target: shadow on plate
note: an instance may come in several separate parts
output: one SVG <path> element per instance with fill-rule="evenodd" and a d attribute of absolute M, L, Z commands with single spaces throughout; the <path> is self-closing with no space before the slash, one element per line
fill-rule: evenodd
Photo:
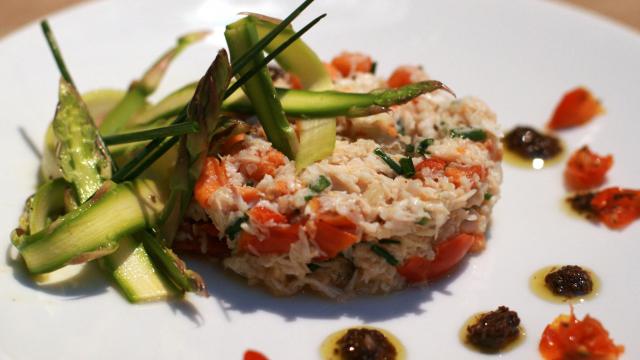
<path fill-rule="evenodd" d="M 248 285 L 244 279 L 239 276 L 228 271 L 223 271 L 220 264 L 214 264 L 205 260 L 193 258 L 188 258 L 189 266 L 203 276 L 213 300 L 218 301 L 228 321 L 232 321 L 234 312 L 243 313 L 251 313 L 259 311 L 264 311 L 281 316 L 288 321 L 293 321 L 299 318 L 310 319 L 327 319 L 345 317 L 355 318 L 367 323 L 383 321 L 408 315 L 420 314 L 427 311 L 428 305 L 436 292 L 448 296 L 453 295 L 448 289 L 449 285 L 467 268 L 468 264 L 467 260 L 460 264 L 457 270 L 444 279 L 425 287 L 410 288 L 386 295 L 370 296 L 363 296 L 344 301 L 335 301 L 310 293 L 301 294 L 290 297 L 278 297 L 270 294 L 262 287 Z"/>
<path fill-rule="evenodd" d="M 95 264 L 91 263 L 80 266 L 75 266 L 73 271 L 69 271 L 65 274 L 61 273 L 54 273 L 35 276 L 31 275 L 26 268 L 24 263 L 18 255 L 11 244 L 6 251 L 5 262 L 12 270 L 13 277 L 21 284 L 26 287 L 52 295 L 63 297 L 69 300 L 85 298 L 102 294 L 107 291 L 108 283 Z"/>

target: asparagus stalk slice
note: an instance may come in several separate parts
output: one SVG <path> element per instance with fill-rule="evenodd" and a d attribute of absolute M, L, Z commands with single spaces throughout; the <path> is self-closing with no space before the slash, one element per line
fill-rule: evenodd
<path fill-rule="evenodd" d="M 296 75 L 300 80 L 304 88 L 311 90 L 332 90 L 333 86 L 331 79 L 323 63 L 319 58 L 302 40 L 298 39 L 282 53 L 276 57 L 276 61 L 286 70 Z M 335 146 L 336 128 L 335 118 L 328 118 L 302 122 L 298 123 L 300 147 L 295 159 L 298 172 L 314 162 L 331 155 Z M 277 36 L 265 50 L 269 53 L 276 48 L 294 34 L 293 28 L 288 28 Z M 258 34 L 263 36 L 277 25 L 271 20 L 264 18 L 260 18 L 256 21 Z"/>
<path fill-rule="evenodd" d="M 277 99 L 275 91 L 266 67 L 262 69 L 243 85 L 243 90 L 250 100 L 269 140 L 275 148 L 293 160 L 298 148 L 298 141 L 294 129 L 285 117 L 281 104 Z M 227 26 L 225 33 L 232 60 L 236 61 L 243 54 L 250 50 L 259 40 L 254 19 L 249 16 Z M 263 59 L 263 55 L 258 52 L 249 64 L 258 65 Z M 239 70 L 239 74 L 243 75 L 251 69 L 245 68 Z"/>
<path fill-rule="evenodd" d="M 38 232 L 46 227 L 56 218 L 64 212 L 65 208 L 64 197 L 69 185 L 62 179 L 58 178 L 41 185 L 33 196 L 26 201 L 24 209 L 19 222 L 19 227 L 12 232 L 11 237 L 12 243 L 16 246 L 20 246 L 26 235 Z"/>
<path fill-rule="evenodd" d="M 36 274 L 53 271 L 67 264 L 103 256 L 116 250 L 119 239 L 135 232 L 155 225 L 157 217 L 164 207 L 163 197 L 155 182 L 147 180 L 136 180 L 135 182 L 118 184 L 107 182 L 102 191 L 73 211 L 61 217 L 39 232 L 26 236 L 18 248 L 30 272 Z"/>
<path fill-rule="evenodd" d="M 192 198 L 193 188 L 199 177 L 214 134 L 220 123 L 219 113 L 224 94 L 229 84 L 231 76 L 231 68 L 226 51 L 221 50 L 205 74 L 199 82 L 193 97 L 188 106 L 187 117 L 199 125 L 199 131 L 183 138 L 180 143 L 177 159 L 170 185 L 171 190 L 167 206 L 162 217 L 162 231 L 168 245 L 170 245 L 184 216 L 188 205 Z"/>
<path fill-rule="evenodd" d="M 192 98 L 198 82 L 194 82 L 188 84 L 177 90 L 171 93 L 161 100 L 156 104 L 151 106 L 135 117 L 132 121 L 133 123 L 143 125 L 156 125 L 156 123 L 167 124 L 161 121 L 177 116 Z"/>
<path fill-rule="evenodd" d="M 186 48 L 190 45 L 204 38 L 209 32 L 193 32 L 185 35 L 179 38 L 175 46 L 160 57 L 147 71 L 140 80 L 132 82 L 126 95 L 106 116 L 100 127 L 101 132 L 108 135 L 116 133 L 128 124 L 130 119 L 145 106 L 147 97 L 155 91 L 158 86 L 171 62 Z"/>
<path fill-rule="evenodd" d="M 202 296 L 207 296 L 206 287 L 203 280 L 200 275 L 193 271 L 188 269 L 183 261 L 170 249 L 163 245 L 163 241 L 157 238 L 148 231 L 137 233 L 136 238 L 143 243 L 145 249 L 154 260 L 156 264 L 159 264 L 177 286 L 186 291 L 194 292 Z"/>
<path fill-rule="evenodd" d="M 109 156 L 101 145 L 100 137 L 91 117 L 79 94 L 75 90 L 71 84 L 61 78 L 59 89 L 59 101 L 53 123 L 53 130 L 59 142 L 58 159 L 64 178 L 71 183 L 81 204 L 88 199 L 101 187 L 104 180 L 110 178 L 111 172 Z"/>
<path fill-rule="evenodd" d="M 173 284 L 160 274 L 158 267 L 152 261 L 143 244 L 138 240 L 128 236 L 120 240 L 118 250 L 114 253 L 108 256 L 99 259 L 101 266 L 112 276 L 114 280 L 119 286 L 125 296 L 130 302 L 135 303 L 162 300 L 172 297 L 179 297 L 183 295 L 182 291 L 177 289 Z"/>

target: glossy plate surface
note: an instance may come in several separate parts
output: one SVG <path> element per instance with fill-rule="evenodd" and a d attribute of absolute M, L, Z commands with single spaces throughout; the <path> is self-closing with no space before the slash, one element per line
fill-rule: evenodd
<path fill-rule="evenodd" d="M 80 272 L 73 282 L 39 288 L 12 259 L 8 234 L 15 226 L 25 198 L 34 191 L 38 161 L 21 134 L 27 134 L 39 147 L 55 108 L 58 73 L 37 26 L 33 24 L 0 41 L 0 96 L 2 107 L 0 153 L 3 174 L 0 178 L 0 233 L 5 234 L 0 249 L 4 255 L 0 269 L 0 358 L 15 359 L 240 359 L 247 347 L 259 350 L 273 359 L 317 359 L 323 338 L 341 328 L 365 323 L 391 331 L 405 344 L 410 359 L 478 357 L 460 344 L 457 331 L 471 314 L 505 305 L 518 311 L 528 335 L 522 345 L 506 355 L 517 359 L 538 357 L 537 345 L 544 326 L 570 307 L 542 301 L 528 289 L 528 277 L 539 268 L 553 264 L 582 264 L 594 270 L 603 281 L 601 295 L 575 308 L 579 317 L 589 313 L 603 322 L 616 342 L 627 346 L 626 358 L 640 358 L 638 339 L 640 332 L 640 264 L 640 222 L 618 233 L 569 215 L 560 207 L 564 193 L 561 165 L 535 172 L 505 165 L 502 198 L 495 210 L 486 252 L 467 260 L 456 275 L 428 289 L 412 289 L 387 296 L 358 299 L 343 304 L 308 296 L 275 298 L 202 261 L 192 264 L 205 277 L 212 296 L 207 298 L 188 297 L 188 303 L 131 306 L 91 267 Z M 590 15 L 543 1 L 386 1 L 324 0 L 312 5 L 297 24 L 326 11 L 329 15 L 304 39 L 326 59 L 345 49 L 367 52 L 378 61 L 380 74 L 387 74 L 400 64 L 422 64 L 432 77 L 444 81 L 460 95 L 478 95 L 494 109 L 506 130 L 519 123 L 542 127 L 563 93 L 576 85 L 587 85 L 602 100 L 608 112 L 587 126 L 561 134 L 571 151 L 586 143 L 595 151 L 616 155 L 608 184 L 640 188 L 639 133 L 640 35 Z M 49 18 L 79 89 L 123 88 L 183 32 L 211 27 L 215 33 L 204 43 L 191 48 L 171 68 L 158 96 L 200 77 L 223 41 L 223 25 L 234 20 L 239 11 L 252 11 L 284 17 L 296 4 L 290 1 L 141 1 L 90 2 Z"/>

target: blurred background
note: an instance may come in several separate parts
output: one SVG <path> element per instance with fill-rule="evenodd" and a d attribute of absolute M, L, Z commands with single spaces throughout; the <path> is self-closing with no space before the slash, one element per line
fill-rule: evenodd
<path fill-rule="evenodd" d="M 5 35 L 30 22 L 41 18 L 48 14 L 88 0 L 0 0 L 0 37 Z M 636 30 L 640 32 L 640 0 L 545 0 L 569 4 L 602 15 Z"/>

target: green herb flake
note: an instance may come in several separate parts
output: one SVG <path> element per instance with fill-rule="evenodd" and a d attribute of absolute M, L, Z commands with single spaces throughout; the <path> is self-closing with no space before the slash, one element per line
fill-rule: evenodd
<path fill-rule="evenodd" d="M 247 221 L 248 220 L 248 216 L 247 215 L 243 215 L 235 220 L 232 224 L 228 226 L 225 232 L 225 235 L 231 239 L 234 239 L 241 230 L 241 225 Z"/>
<path fill-rule="evenodd" d="M 417 220 L 416 224 L 424 226 L 425 224 L 426 226 L 428 222 L 428 218 L 427 217 L 423 217 L 418 221 Z"/>
<path fill-rule="evenodd" d="M 400 244 L 401 242 L 401 241 L 394 239 L 382 239 L 378 241 L 381 244 Z"/>
<path fill-rule="evenodd" d="M 315 263 L 308 263 L 307 266 L 310 271 L 313 272 L 319 269 L 321 266 Z"/>
<path fill-rule="evenodd" d="M 474 141 L 482 141 L 486 140 L 487 136 L 486 132 L 481 129 L 451 129 L 450 132 L 450 136 L 454 138 L 463 138 L 468 139 Z"/>
<path fill-rule="evenodd" d="M 402 175 L 402 166 L 392 159 L 380 148 L 376 148 L 374 151 L 374 154 L 381 158 L 391 169 L 397 173 L 397 174 Z"/>
<path fill-rule="evenodd" d="M 378 245 L 374 244 L 372 244 L 370 248 L 377 255 L 385 259 L 386 262 L 393 266 L 398 266 L 399 262 L 396 258 L 385 249 L 382 247 Z"/>
<path fill-rule="evenodd" d="M 430 138 L 426 138 L 426 139 L 421 140 L 418 145 L 418 151 L 421 155 L 430 154 L 427 150 L 429 146 L 433 145 L 434 143 L 434 139 Z"/>
<path fill-rule="evenodd" d="M 484 200 L 486 201 L 490 200 L 493 196 L 494 195 L 488 192 L 487 191 L 484 195 Z"/>
<path fill-rule="evenodd" d="M 329 179 L 323 175 L 320 175 L 320 176 L 316 182 L 316 183 L 309 186 L 310 190 L 311 190 L 316 193 L 319 193 L 331 186 L 331 183 Z"/>
<path fill-rule="evenodd" d="M 373 62 L 371 66 L 371 74 L 375 74 L 376 72 L 378 63 L 377 62 Z"/>
<path fill-rule="evenodd" d="M 314 194 L 310 194 L 305 196 L 304 195 L 304 200 L 308 202 L 309 201 L 316 196 Z"/>
<path fill-rule="evenodd" d="M 410 156 L 415 153 L 415 146 L 412 144 L 407 144 L 405 150 L 407 156 Z"/>
<path fill-rule="evenodd" d="M 404 158 L 400 159 L 400 164 L 402 171 L 402 175 L 408 178 L 410 178 L 414 176 L 416 172 L 415 169 L 413 162 L 411 158 L 407 157 L 408 158 Z"/>

